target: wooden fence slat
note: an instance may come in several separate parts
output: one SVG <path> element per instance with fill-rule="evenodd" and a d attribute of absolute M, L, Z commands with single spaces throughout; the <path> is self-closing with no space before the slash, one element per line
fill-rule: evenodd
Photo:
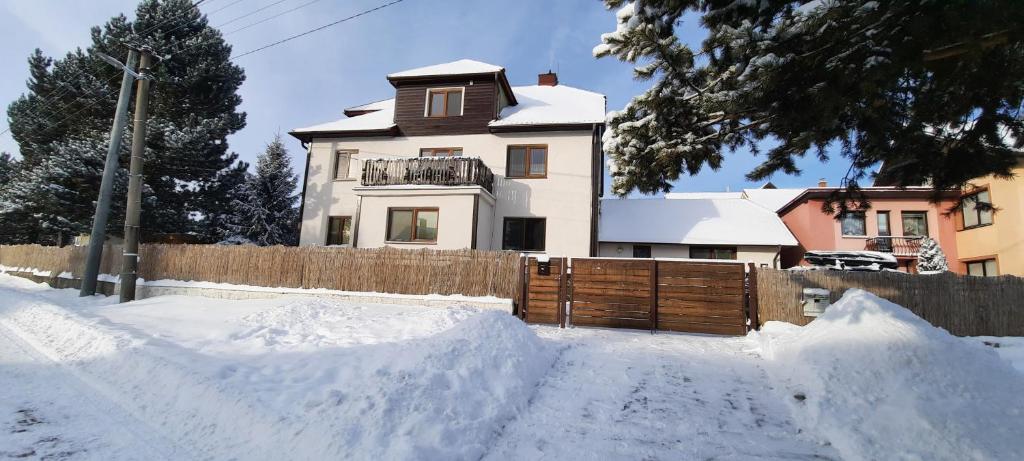
<path fill-rule="evenodd" d="M 907 308 L 923 319 L 958 336 L 1024 336 L 1024 278 L 1006 275 L 997 277 L 978 277 L 946 273 L 931 275 L 914 275 L 892 272 L 806 271 L 787 271 L 761 268 L 756 273 L 757 298 L 759 310 L 758 320 L 761 325 L 768 321 L 783 321 L 800 325 L 808 324 L 814 317 L 803 317 L 800 302 L 803 288 L 823 288 L 831 291 L 831 301 L 836 302 L 849 288 L 860 288 Z"/>

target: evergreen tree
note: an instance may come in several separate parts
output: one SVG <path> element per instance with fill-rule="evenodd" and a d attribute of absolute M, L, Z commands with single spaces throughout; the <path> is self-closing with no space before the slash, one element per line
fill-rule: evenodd
<path fill-rule="evenodd" d="M 236 93 L 244 79 L 243 71 L 229 61 L 231 49 L 190 0 L 143 0 L 137 8 L 134 22 L 120 15 L 91 31 L 91 44 L 86 51 L 77 50 L 60 59 L 50 59 L 37 50 L 29 59 L 28 92 L 8 107 L 11 132 L 23 157 L 24 168 L 35 168 L 73 138 L 76 143 L 105 146 L 120 84 L 120 72 L 94 55 L 98 51 L 123 60 L 129 46 L 150 46 L 162 58 L 153 66 L 154 82 L 151 89 L 145 158 L 142 225 L 144 234 L 194 232 L 208 240 L 216 237 L 207 233 L 217 225 L 204 221 L 223 212 L 215 208 L 233 200 L 228 194 L 232 187 L 219 187 L 216 182 L 235 178 L 237 155 L 228 151 L 227 137 L 245 126 L 245 114 L 236 110 L 242 99 Z M 55 198 L 52 203 L 78 208 L 90 208 L 98 193 L 99 182 L 81 184 L 84 190 L 73 196 L 89 200 L 79 203 Z M 91 215 L 79 219 L 76 213 L 68 209 L 46 210 L 49 215 L 68 215 L 68 228 L 91 227 Z M 88 168 L 89 159 L 65 158 L 69 170 Z M 24 176 L 25 180 L 44 177 L 58 165 L 50 165 L 50 170 Z M 18 203 L 9 203 L 8 212 L 16 214 Z M 123 204 L 125 197 L 117 194 L 112 202 Z M 39 213 L 23 210 L 30 220 Z M 121 165 L 126 168 L 128 157 L 122 155 Z M 127 127 L 126 139 L 130 139 L 131 126 Z"/>
<path fill-rule="evenodd" d="M 244 162 L 238 162 L 234 167 L 221 171 L 216 180 L 206 185 L 207 189 L 200 195 L 201 203 L 200 208 L 207 211 L 208 215 L 197 221 L 196 232 L 209 242 L 220 242 L 237 235 L 240 213 L 235 208 L 235 204 L 247 200 L 248 195 L 246 183 L 251 175 L 248 171 L 249 164 Z"/>
<path fill-rule="evenodd" d="M 921 243 L 919 251 L 918 262 L 918 272 L 944 272 L 949 270 L 946 257 L 943 251 L 937 242 L 933 239 L 929 237 L 925 237 Z"/>
<path fill-rule="evenodd" d="M 89 232 L 97 198 L 95 185 L 100 182 L 106 156 L 106 143 L 99 135 L 85 133 L 51 145 L 52 151 L 37 159 L 34 167 L 20 169 L 0 195 L 0 220 L 14 224 L 16 232 L 8 240 L 15 242 L 31 242 L 61 244 L 68 242 L 73 236 Z M 112 233 L 123 226 L 125 202 L 113 202 L 107 231 Z M 115 176 L 114 193 L 123 196 L 126 190 L 127 174 L 122 168 Z"/>
<path fill-rule="evenodd" d="M 14 159 L 11 155 L 5 152 L 0 152 L 0 194 L 2 194 L 2 190 L 11 180 L 18 168 L 18 161 Z"/>
<path fill-rule="evenodd" d="M 937 190 L 960 186 L 972 178 L 993 174 L 1006 178 L 1024 141 L 1024 120 L 1020 117 L 1024 95 L 1024 36 L 1019 33 L 1024 17 L 1024 2 L 1005 0 L 946 2 L 899 0 L 884 2 L 844 0 L 810 1 L 603 0 L 608 8 L 618 8 L 616 31 L 604 34 L 594 53 L 597 57 L 612 56 L 635 65 L 635 76 L 654 81 L 650 89 L 635 98 L 620 112 L 610 113 L 604 147 L 610 157 L 614 192 L 621 195 L 636 190 L 649 193 L 668 190 L 683 173 L 696 174 L 705 166 L 715 169 L 721 165 L 724 151 L 746 146 L 758 154 L 761 141 L 769 145 L 764 162 L 748 174 L 750 180 L 764 179 L 778 172 L 797 175 L 796 159 L 810 152 L 827 161 L 826 147 L 837 144 L 854 165 L 843 181 L 854 189 L 870 168 L 884 160 L 889 183 L 908 185 L 930 182 Z M 680 41 L 675 27 L 696 17 L 708 34 L 696 50 Z"/>
<path fill-rule="evenodd" d="M 293 245 L 297 243 L 296 226 L 298 217 L 296 205 L 299 197 L 295 193 L 298 180 L 292 169 L 288 154 L 278 134 L 257 159 L 256 171 L 242 187 L 237 199 L 233 204 L 236 214 L 232 220 L 235 233 L 261 246 L 274 245 Z"/>

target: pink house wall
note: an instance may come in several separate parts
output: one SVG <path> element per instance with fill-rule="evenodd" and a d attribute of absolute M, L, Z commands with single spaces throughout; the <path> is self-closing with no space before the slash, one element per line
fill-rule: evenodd
<path fill-rule="evenodd" d="M 878 198 L 871 198 L 872 208 L 865 213 L 866 236 L 842 236 L 840 221 L 822 211 L 824 199 L 812 198 L 795 205 L 781 215 L 783 221 L 798 240 L 800 247 L 784 251 L 782 257 L 783 267 L 790 267 L 802 263 L 803 252 L 810 250 L 864 250 L 867 238 L 878 236 L 878 211 L 890 211 L 890 230 L 893 237 L 903 236 L 901 213 L 905 211 L 926 212 L 929 236 L 937 241 L 951 263 L 950 270 L 960 271 L 957 255 L 955 222 L 951 216 L 943 215 L 955 204 L 955 200 L 945 200 L 936 204 L 930 203 L 925 199 L 912 198 L 908 199 Z"/>

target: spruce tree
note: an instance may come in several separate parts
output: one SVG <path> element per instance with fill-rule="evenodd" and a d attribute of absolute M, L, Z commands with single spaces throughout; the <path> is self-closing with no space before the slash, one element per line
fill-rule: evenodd
<path fill-rule="evenodd" d="M 236 235 L 243 237 L 260 246 L 275 245 L 293 245 L 297 243 L 296 226 L 298 217 L 296 205 L 299 198 L 295 192 L 298 179 L 291 167 L 287 152 L 278 134 L 257 159 L 256 171 L 241 188 L 238 198 L 233 204 L 235 215 L 232 227 Z"/>
<path fill-rule="evenodd" d="M 8 184 L 18 168 L 19 162 L 16 160 L 9 154 L 5 152 L 0 152 L 0 193 L 2 193 L 3 188 Z"/>
<path fill-rule="evenodd" d="M 925 237 L 921 243 L 919 251 L 918 262 L 917 268 L 919 272 L 944 272 L 949 270 L 947 260 L 943 251 L 937 242 L 933 239 L 929 237 Z"/>
<path fill-rule="evenodd" d="M 243 70 L 230 62 L 231 47 L 225 43 L 219 31 L 210 27 L 204 15 L 187 0 L 144 0 L 138 5 L 133 22 L 121 15 L 91 30 L 91 44 L 56 60 L 36 51 L 29 59 L 28 92 L 7 108 L 12 137 L 18 142 L 25 169 L 35 168 L 70 140 L 95 146 L 104 154 L 120 83 L 120 72 L 94 55 L 97 51 L 123 60 L 129 47 L 150 46 L 161 58 L 153 67 L 154 82 L 151 89 L 144 172 L 142 232 L 146 234 L 191 232 L 208 241 L 217 238 L 209 232 L 218 226 L 205 220 L 223 213 L 218 207 L 231 201 L 231 187 L 219 187 L 218 180 L 232 180 L 237 174 L 237 155 L 228 151 L 227 137 L 245 126 L 245 114 L 237 111 L 241 99 L 236 92 L 244 80 Z M 99 181 L 80 183 L 81 191 L 73 196 L 84 201 L 52 200 L 70 209 L 46 210 L 49 215 L 68 215 L 68 228 L 89 228 L 92 215 L 80 217 L 69 208 L 88 209 L 97 198 Z M 65 158 L 69 170 L 87 168 L 88 159 Z M 50 170 L 24 176 L 25 181 L 47 176 L 56 166 L 51 163 Z M 123 204 L 125 196 L 118 194 L 112 203 Z M 127 167 L 128 156 L 122 154 L 121 167 Z M 37 214 L 22 210 L 30 221 Z M 131 138 L 131 125 L 126 130 L 126 140 Z M 51 223 L 33 223 L 40 228 Z M 122 231 L 112 227 L 114 235 Z M 8 208 L 10 214 L 19 210 Z"/>
<path fill-rule="evenodd" d="M 768 147 L 762 163 L 748 174 L 749 180 L 761 180 L 775 173 L 799 174 L 796 160 L 810 153 L 827 161 L 826 148 L 836 144 L 853 165 L 843 182 L 855 188 L 874 166 L 884 161 L 887 182 L 905 186 L 929 182 L 938 190 L 961 186 L 970 179 L 990 174 L 1007 177 L 1024 142 L 1024 122 L 1020 116 L 1024 97 L 1024 2 L 1012 0 L 951 1 L 897 0 L 884 2 L 843 0 L 785 1 L 605 0 L 606 7 L 617 8 L 617 30 L 604 34 L 594 52 L 596 57 L 612 56 L 635 65 L 634 76 L 654 82 L 646 92 L 633 98 L 622 111 L 610 113 L 604 147 L 610 157 L 614 193 L 668 191 L 679 176 L 721 166 L 725 152 L 746 146 L 758 155 L 762 144 Z M 707 33 L 700 46 L 692 47 L 678 39 L 676 27 L 697 19 Z"/>

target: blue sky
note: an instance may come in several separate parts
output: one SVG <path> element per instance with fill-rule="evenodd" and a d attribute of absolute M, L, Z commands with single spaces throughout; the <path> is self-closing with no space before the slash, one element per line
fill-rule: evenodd
<path fill-rule="evenodd" d="M 228 139 L 232 150 L 251 163 L 275 133 L 341 118 L 343 108 L 394 96 L 385 74 L 418 66 L 469 58 L 504 66 L 513 85 L 534 84 L 537 74 L 553 68 L 562 83 L 607 95 L 609 110 L 621 109 L 633 95 L 641 93 L 648 83 L 633 81 L 629 66 L 610 58 L 595 60 L 590 53 L 600 34 L 615 29 L 614 15 L 598 0 L 519 0 L 510 2 L 490 0 L 408 0 L 388 8 L 238 60 L 248 76 L 240 91 L 243 101 L 241 108 L 248 113 L 248 126 Z M 28 73 L 25 59 L 36 46 L 52 57 L 88 44 L 89 28 L 121 12 L 133 19 L 136 0 L 32 0 L 0 0 L 0 30 L 4 31 L 0 54 L 0 95 L 4 107 L 24 92 Z M 383 0 L 322 0 L 302 9 L 227 37 L 237 54 L 381 4 Z M 705 170 L 695 177 L 686 177 L 678 181 L 675 191 L 722 191 L 757 186 L 744 180 L 744 175 L 760 161 L 745 150 L 728 155 L 720 171 Z M 799 177 L 779 175 L 771 179 L 779 187 L 811 186 L 821 177 L 836 185 L 849 164 L 837 155 L 830 164 L 821 164 L 811 156 L 798 163 L 805 173 Z M 207 0 L 200 9 L 209 12 L 228 6 L 210 17 L 211 24 L 218 25 L 275 2 L 271 0 L 244 0 L 228 7 L 235 0 Z M 288 0 L 223 28 L 228 31 L 302 4 L 310 0 Z M 699 43 L 703 33 L 694 21 L 685 21 L 680 34 L 688 43 Z M 303 151 L 296 139 L 285 137 L 297 172 L 301 172 Z M 0 136 L 0 151 L 17 153 L 16 145 L 8 134 Z M 0 131 L 6 128 L 6 116 L 0 122 Z"/>

